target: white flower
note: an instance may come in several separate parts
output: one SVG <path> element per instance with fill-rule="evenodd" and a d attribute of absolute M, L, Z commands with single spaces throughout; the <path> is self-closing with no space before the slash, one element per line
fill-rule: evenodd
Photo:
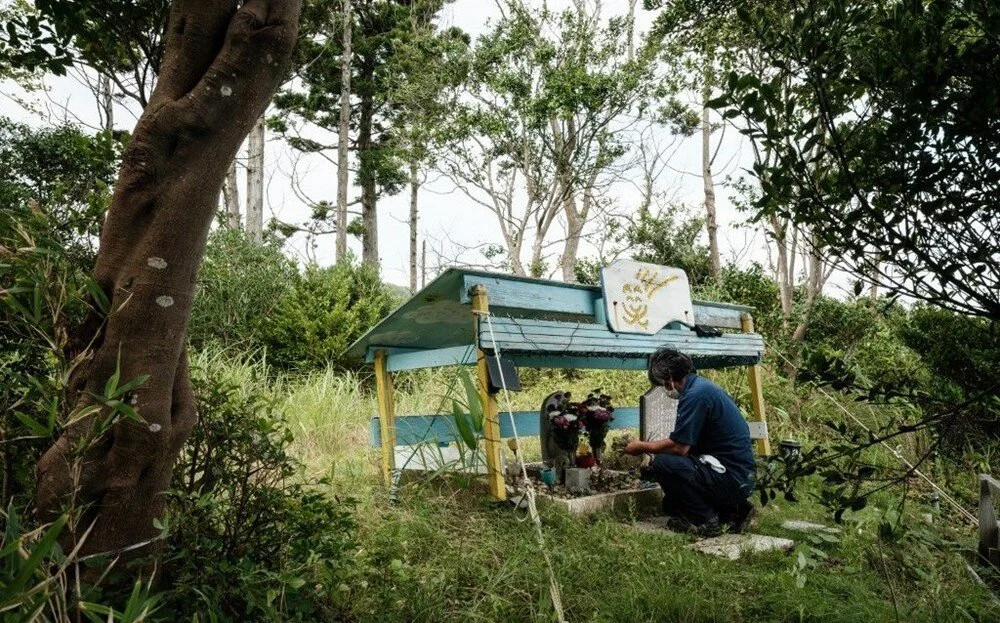
<path fill-rule="evenodd" d="M 572 422 L 577 420 L 577 416 L 573 415 L 566 415 L 566 417 L 567 421 Z"/>

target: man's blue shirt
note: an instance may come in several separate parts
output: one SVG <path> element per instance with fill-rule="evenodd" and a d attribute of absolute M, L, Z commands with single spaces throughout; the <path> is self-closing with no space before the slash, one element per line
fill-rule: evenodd
<path fill-rule="evenodd" d="M 755 472 L 755 462 L 748 426 L 741 412 L 731 397 L 722 389 L 706 378 L 691 373 L 687 376 L 679 400 L 675 428 L 670 437 L 673 441 L 690 446 L 689 455 L 711 455 L 718 459 L 741 484 L 752 483 Z"/>

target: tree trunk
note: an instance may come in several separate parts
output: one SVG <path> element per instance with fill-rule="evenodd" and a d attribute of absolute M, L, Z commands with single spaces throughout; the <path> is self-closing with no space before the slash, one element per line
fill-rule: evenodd
<path fill-rule="evenodd" d="M 361 98 L 357 148 L 361 162 L 359 169 L 359 174 L 362 193 L 361 197 L 362 211 L 362 263 L 377 267 L 379 263 L 378 240 L 376 175 L 375 166 L 368 162 L 369 152 L 372 148 L 372 127 L 374 116 L 374 102 L 372 94 L 366 92 Z"/>
<path fill-rule="evenodd" d="M 564 131 L 556 118 L 552 117 L 549 122 L 552 129 L 558 182 L 560 187 L 560 197 L 567 224 L 567 234 L 561 264 L 564 282 L 571 283 L 576 281 L 575 268 L 580 239 L 586 221 L 577 210 L 572 158 L 576 148 L 576 126 L 572 117 L 565 121 L 566 127 Z"/>
<path fill-rule="evenodd" d="M 721 280 L 721 266 L 717 232 L 716 200 L 712 170 L 710 113 L 707 103 L 710 98 L 710 86 L 706 83 L 703 92 L 702 127 L 702 168 L 707 230 L 709 243 L 710 263 L 710 270 L 712 278 L 716 281 Z M 706 71 L 706 81 L 709 79 Z"/>
<path fill-rule="evenodd" d="M 223 185 L 223 197 L 225 206 L 226 218 L 225 224 L 228 229 L 235 230 L 240 230 L 241 214 L 238 187 L 236 159 L 231 160 Z"/>
<path fill-rule="evenodd" d="M 583 231 L 584 221 L 577 212 L 574 198 L 570 196 L 564 199 L 564 211 L 567 223 L 567 234 L 562 261 L 563 280 L 568 283 L 576 283 L 576 274 L 575 269 L 580 239 Z"/>
<path fill-rule="evenodd" d="M 265 142 L 265 128 L 263 114 L 257 121 L 249 135 L 247 162 L 247 207 L 246 232 L 255 242 L 261 242 L 263 237 L 264 178 Z"/>
<path fill-rule="evenodd" d="M 336 228 L 335 259 L 339 261 L 345 258 L 347 253 L 347 224 L 348 166 L 351 76 L 352 45 L 351 41 L 352 27 L 351 0 L 344 0 L 341 66 L 341 85 L 340 112 L 338 132 L 338 174 L 337 197 Z"/>
<path fill-rule="evenodd" d="M 237 10 L 233 0 L 178 0 L 173 3 L 165 36 L 165 49 L 157 85 L 125 151 L 110 209 L 102 230 L 94 277 L 110 304 L 101 313 L 99 304 L 74 332 L 70 354 L 79 363 L 70 378 L 67 392 L 76 405 L 62 434 L 38 462 L 37 506 L 42 518 L 52 520 L 70 506 L 76 511 L 62 548 L 67 552 L 89 528 L 81 553 L 140 551 L 159 532 L 152 523 L 161 513 L 174 462 L 198 416 L 188 370 L 185 342 L 196 278 L 227 166 L 281 81 L 298 29 L 299 0 L 248 0 Z M 119 385 L 146 377 L 144 382 L 116 398 L 136 410 L 142 421 L 117 416 L 107 398 L 107 383 L 117 377 Z"/>
<path fill-rule="evenodd" d="M 110 132 L 114 130 L 113 91 L 113 85 L 110 77 L 102 73 L 99 78 L 98 89 L 99 89 L 102 124 L 104 130 Z"/>
<path fill-rule="evenodd" d="M 412 294 L 417 292 L 418 274 L 417 256 L 418 254 L 417 246 L 418 230 L 418 192 L 420 184 L 418 176 L 418 165 L 415 159 L 410 162 L 410 210 L 409 217 L 410 255 L 409 259 L 410 269 L 410 289 Z"/>

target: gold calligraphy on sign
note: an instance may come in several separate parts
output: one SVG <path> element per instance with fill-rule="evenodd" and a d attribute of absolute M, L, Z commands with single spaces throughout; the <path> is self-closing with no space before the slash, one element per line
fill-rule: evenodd
<path fill-rule="evenodd" d="M 622 305 L 625 323 L 633 326 L 640 327 L 646 331 L 649 327 L 649 303 L 653 295 L 659 290 L 668 284 L 680 278 L 678 275 L 670 275 L 662 278 L 657 270 L 640 268 L 635 272 L 634 281 L 629 281 L 621 287 L 626 298 Z"/>

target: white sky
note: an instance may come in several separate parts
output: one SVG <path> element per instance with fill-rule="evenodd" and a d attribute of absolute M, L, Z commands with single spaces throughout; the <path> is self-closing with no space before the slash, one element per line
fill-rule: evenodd
<path fill-rule="evenodd" d="M 477 265 L 487 260 L 475 249 L 461 253 L 461 249 L 502 242 L 494 215 L 455 190 L 451 183 L 432 173 L 420 193 L 420 238 L 428 241 L 428 268 L 436 267 L 438 253 Z M 265 223 L 273 216 L 287 222 L 304 222 L 310 210 L 298 196 L 299 192 L 314 200 L 324 199 L 336 203 L 336 166 L 320 157 L 301 158 L 278 137 L 269 137 L 267 142 Z M 715 173 L 720 245 L 723 262 L 735 261 L 743 265 L 753 260 L 768 265 L 763 235 L 744 225 L 745 217 L 735 209 L 730 198 L 734 191 L 722 185 L 728 175 L 738 176 L 753 161 L 748 142 L 732 128 L 727 128 L 715 165 Z M 3 83 L 0 114 L 35 125 L 64 119 L 97 127 L 99 117 L 95 98 L 76 78 L 47 78 L 47 94 L 25 95 L 11 84 Z M 379 235 L 383 279 L 403 286 L 409 283 L 408 261 L 409 245 L 408 232 L 409 188 L 395 196 L 382 198 L 379 203 Z M 700 135 L 679 140 L 658 187 L 700 215 L 703 200 Z M 489 21 L 500 15 L 494 2 L 487 0 L 458 0 L 444 9 L 441 24 L 458 26 L 475 38 L 489 28 Z M 611 189 L 619 202 L 618 211 L 632 210 L 638 203 L 638 193 L 631 184 L 622 183 Z M 333 237 L 320 237 L 315 257 L 322 265 L 333 262 Z M 138 114 L 135 106 L 118 105 L 115 125 L 130 129 Z M 605 15 L 625 14 L 626 0 L 605 0 Z M 305 261 L 305 242 L 301 236 L 290 241 L 288 252 Z M 14 100 L 18 96 L 33 99 L 41 113 L 28 111 Z M 640 10 L 636 18 L 640 29 L 651 22 L 652 14 Z M 595 249 L 585 242 L 581 247 L 580 258 L 594 255 Z M 658 139 L 666 144 L 675 139 L 664 129 Z M 360 257 L 360 240 L 350 238 L 350 246 Z M 241 173 L 240 200 L 246 201 L 245 187 Z M 291 180 L 295 159 L 298 193 Z M 553 268 L 558 264 L 557 256 L 548 261 Z M 361 190 L 351 188 L 352 200 Z M 550 2 L 552 8 L 569 2 Z M 717 131 L 712 143 L 720 139 Z"/>

